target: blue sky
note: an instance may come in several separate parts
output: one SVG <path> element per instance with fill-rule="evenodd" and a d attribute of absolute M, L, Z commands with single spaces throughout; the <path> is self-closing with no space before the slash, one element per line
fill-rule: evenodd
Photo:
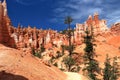
<path fill-rule="evenodd" d="M 62 30 L 67 28 L 67 25 L 64 24 L 64 18 L 67 16 L 71 16 L 73 19 L 72 27 L 75 27 L 75 23 L 84 23 L 85 21 L 88 17 L 88 15 L 92 15 L 95 13 L 93 12 L 98 12 L 100 16 L 100 19 L 106 19 L 107 21 L 107 25 L 109 26 L 114 23 L 116 22 L 120 22 L 120 1 L 118 0 L 7 0 L 8 8 L 8 12 L 9 16 L 11 19 L 14 26 L 17 26 L 18 24 L 19 23 L 24 26 L 30 25 L 34 27 L 35 25 L 38 28 L 48 29 L 50 28 L 56 30 Z"/>

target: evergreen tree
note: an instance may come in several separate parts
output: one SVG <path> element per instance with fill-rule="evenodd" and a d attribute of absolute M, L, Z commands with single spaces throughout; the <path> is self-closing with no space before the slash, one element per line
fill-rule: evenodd
<path fill-rule="evenodd" d="M 72 44 L 71 47 L 67 46 L 63 45 L 61 46 L 63 49 L 62 53 L 63 52 L 65 51 L 63 50 L 69 50 L 71 48 L 71 53 L 73 53 L 69 56 L 65 56 L 63 59 L 63 63 L 65 64 L 67 71 L 74 72 L 79 72 L 80 68 L 77 62 L 74 57 L 75 54 L 79 54 L 75 52 L 73 52 L 75 48 L 74 44 L 73 46 Z M 79 56 L 79 58 L 80 58 L 80 57 Z"/>
<path fill-rule="evenodd" d="M 71 25 L 71 23 L 74 20 L 69 16 L 66 17 L 64 22 L 65 24 L 68 24 L 68 30 L 65 30 L 63 33 L 65 33 L 66 34 L 67 33 L 68 36 L 69 44 L 68 46 L 64 46 L 64 47 L 62 46 L 62 48 L 65 48 L 65 50 L 68 50 L 69 51 L 69 56 L 68 57 L 65 57 L 63 61 L 67 68 L 69 68 L 67 69 L 68 71 L 77 72 L 79 71 L 79 65 L 77 65 L 75 59 L 74 59 L 72 54 L 75 54 L 75 52 L 73 52 L 75 48 L 75 46 L 71 43 L 71 37 L 73 35 L 74 36 L 73 32 L 74 33 L 74 30 L 73 29 L 72 30 L 70 25 Z M 77 69 L 76 71 L 75 68 L 73 69 L 73 67 L 76 67 Z M 64 51 L 64 50 L 63 50 Z"/>
<path fill-rule="evenodd" d="M 71 49 L 72 45 L 71 44 L 71 26 L 70 25 L 73 20 L 70 16 L 67 16 L 65 19 L 64 23 L 67 24 L 68 24 L 68 33 L 69 45 L 69 51 L 70 57 L 72 53 Z"/>
<path fill-rule="evenodd" d="M 91 80 L 98 80 L 97 75 L 98 73 L 99 75 L 100 71 L 99 65 L 97 60 L 95 59 L 96 55 L 94 51 L 94 45 L 96 45 L 92 42 L 94 42 L 93 31 L 92 30 L 93 30 L 91 26 L 91 33 L 89 30 L 88 32 L 88 28 L 85 33 L 86 33 L 86 36 L 84 38 L 84 42 L 86 46 L 84 49 L 85 52 L 83 56 L 85 68 L 84 67 L 83 71 L 86 71 L 88 75 L 88 76 L 90 79 Z"/>
<path fill-rule="evenodd" d="M 44 52 L 45 50 L 44 46 L 45 45 L 41 44 L 40 51 L 40 53 Z"/>
<path fill-rule="evenodd" d="M 118 79 L 120 76 L 120 66 L 119 66 L 117 61 L 118 59 L 118 57 L 114 57 L 113 60 L 111 73 L 111 79 L 109 80 L 118 80 Z"/>
<path fill-rule="evenodd" d="M 109 55 L 107 55 L 105 63 L 105 68 L 103 70 L 103 80 L 118 80 L 118 79 L 120 76 L 120 70 L 119 72 L 120 68 L 117 61 L 118 58 L 116 57 L 113 58 L 113 62 L 108 56 Z M 112 64 L 111 65 L 111 63 L 112 63 Z"/>
<path fill-rule="evenodd" d="M 104 62 L 105 68 L 103 70 L 103 80 L 111 80 L 111 74 L 112 66 L 110 62 L 111 59 L 110 59 L 108 55 L 106 57 L 106 61 Z"/>

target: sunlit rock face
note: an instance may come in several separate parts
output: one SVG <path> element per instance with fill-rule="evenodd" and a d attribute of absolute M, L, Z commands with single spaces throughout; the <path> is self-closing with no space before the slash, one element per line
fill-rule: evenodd
<path fill-rule="evenodd" d="M 104 35 L 105 33 L 109 33 L 110 30 L 109 29 L 106 24 L 106 20 L 102 20 L 104 19 L 100 20 L 99 17 L 98 13 L 94 13 L 93 18 L 90 14 L 89 16 L 87 20 L 86 20 L 84 24 L 81 24 L 77 23 L 76 25 L 74 34 L 75 42 L 78 44 L 79 41 L 79 44 L 83 42 L 83 36 L 85 35 L 85 31 L 87 30 L 91 32 L 92 30 L 95 36 L 96 35 L 100 34 Z"/>
<path fill-rule="evenodd" d="M 48 49 L 53 47 L 53 43 L 55 45 L 60 45 L 56 43 L 53 42 L 56 41 L 57 41 L 57 37 L 61 35 L 60 34 L 53 30 L 46 30 L 36 29 L 36 27 L 33 28 L 29 26 L 28 27 L 24 27 L 24 29 L 22 26 L 18 25 L 18 28 L 12 28 L 10 32 L 11 33 L 11 37 L 13 37 L 17 48 L 19 49 L 33 47 L 31 48 L 38 49 L 42 46 L 46 47 L 44 48 L 48 48 Z"/>
<path fill-rule="evenodd" d="M 1 1 L 0 4 L 0 41 L 1 43 L 3 38 L 2 33 L 2 27 L 3 23 L 2 25 L 3 17 L 3 7 Z"/>
<path fill-rule="evenodd" d="M 117 35 L 120 35 L 120 22 L 113 24 L 110 30 L 111 30 L 111 32 Z"/>
<path fill-rule="evenodd" d="M 76 27 L 74 33 L 74 39 L 76 44 L 81 44 L 82 42 L 82 40 L 86 30 L 86 26 L 83 25 L 85 24 L 78 24 L 77 22 Z"/>
<path fill-rule="evenodd" d="M 92 16 L 89 16 L 87 21 L 86 21 L 88 29 L 91 29 L 91 25 L 93 27 L 93 31 L 96 33 L 104 32 L 109 30 L 106 24 L 106 20 L 100 20 L 99 18 L 99 14 L 98 13 L 94 13 L 93 19 Z"/>
<path fill-rule="evenodd" d="M 94 14 L 93 18 L 90 14 L 89 16 L 85 23 L 83 24 L 76 24 L 76 33 L 81 32 L 82 33 L 86 31 L 87 28 L 90 32 L 91 30 L 92 29 L 94 33 L 99 33 L 109 31 L 109 30 L 106 24 L 106 20 L 100 20 L 99 18 L 99 14 L 98 13 L 94 13 Z M 91 29 L 91 27 L 92 27 L 92 28 Z"/>
<path fill-rule="evenodd" d="M 0 2 L 0 43 L 7 45 L 5 46 L 9 46 L 13 47 L 15 44 L 14 45 L 14 41 L 10 36 L 10 35 L 9 31 L 11 26 L 11 22 L 7 14 L 7 9 L 6 0 L 2 1 L 4 2 Z"/>

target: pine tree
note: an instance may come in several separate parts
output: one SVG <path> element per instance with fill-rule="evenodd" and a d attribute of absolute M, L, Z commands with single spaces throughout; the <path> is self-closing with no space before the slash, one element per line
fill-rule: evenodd
<path fill-rule="evenodd" d="M 86 30 L 85 34 L 86 32 L 86 36 L 84 38 L 84 42 L 86 46 L 84 49 L 85 52 L 83 56 L 85 68 L 84 67 L 83 71 L 87 71 L 88 76 L 90 79 L 91 80 L 98 80 L 97 75 L 98 73 L 99 75 L 100 71 L 99 65 L 97 60 L 95 59 L 96 55 L 94 51 L 95 50 L 94 47 L 95 44 L 93 42 L 94 40 L 93 33 L 92 29 L 93 30 L 91 26 L 91 32 L 87 30 Z"/>
<path fill-rule="evenodd" d="M 114 57 L 113 60 L 111 73 L 111 79 L 109 80 L 118 80 L 118 79 L 120 76 L 120 66 L 119 66 L 117 61 L 118 59 L 118 57 Z"/>
<path fill-rule="evenodd" d="M 71 26 L 70 25 L 73 20 L 71 17 L 72 16 L 67 16 L 65 19 L 64 23 L 67 24 L 68 24 L 68 33 L 69 45 L 69 53 L 71 57 L 72 51 L 71 50 L 72 46 L 71 41 L 71 35 L 72 37 L 71 32 Z"/>
<path fill-rule="evenodd" d="M 104 62 L 105 68 L 103 70 L 103 80 L 111 80 L 111 74 L 112 66 L 110 62 L 111 59 L 110 59 L 108 55 L 106 57 L 106 61 Z"/>
<path fill-rule="evenodd" d="M 118 80 L 118 79 L 120 76 L 120 66 L 119 66 L 117 61 L 118 57 L 114 57 L 112 62 L 112 57 L 111 59 L 107 56 L 109 55 L 107 55 L 105 63 L 105 68 L 103 70 L 103 80 Z M 111 63 L 112 63 L 112 64 L 111 65 Z"/>

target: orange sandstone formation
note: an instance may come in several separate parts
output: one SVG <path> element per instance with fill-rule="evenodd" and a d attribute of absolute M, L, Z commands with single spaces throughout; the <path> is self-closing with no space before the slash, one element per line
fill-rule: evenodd
<path fill-rule="evenodd" d="M 15 45 L 14 42 L 13 38 L 10 37 L 10 35 L 9 30 L 11 26 L 11 22 L 7 14 L 7 9 L 6 0 L 4 0 L 2 4 L 2 2 L 0 2 L 0 43 L 5 44 L 7 46 L 15 47 L 13 46 Z"/>

